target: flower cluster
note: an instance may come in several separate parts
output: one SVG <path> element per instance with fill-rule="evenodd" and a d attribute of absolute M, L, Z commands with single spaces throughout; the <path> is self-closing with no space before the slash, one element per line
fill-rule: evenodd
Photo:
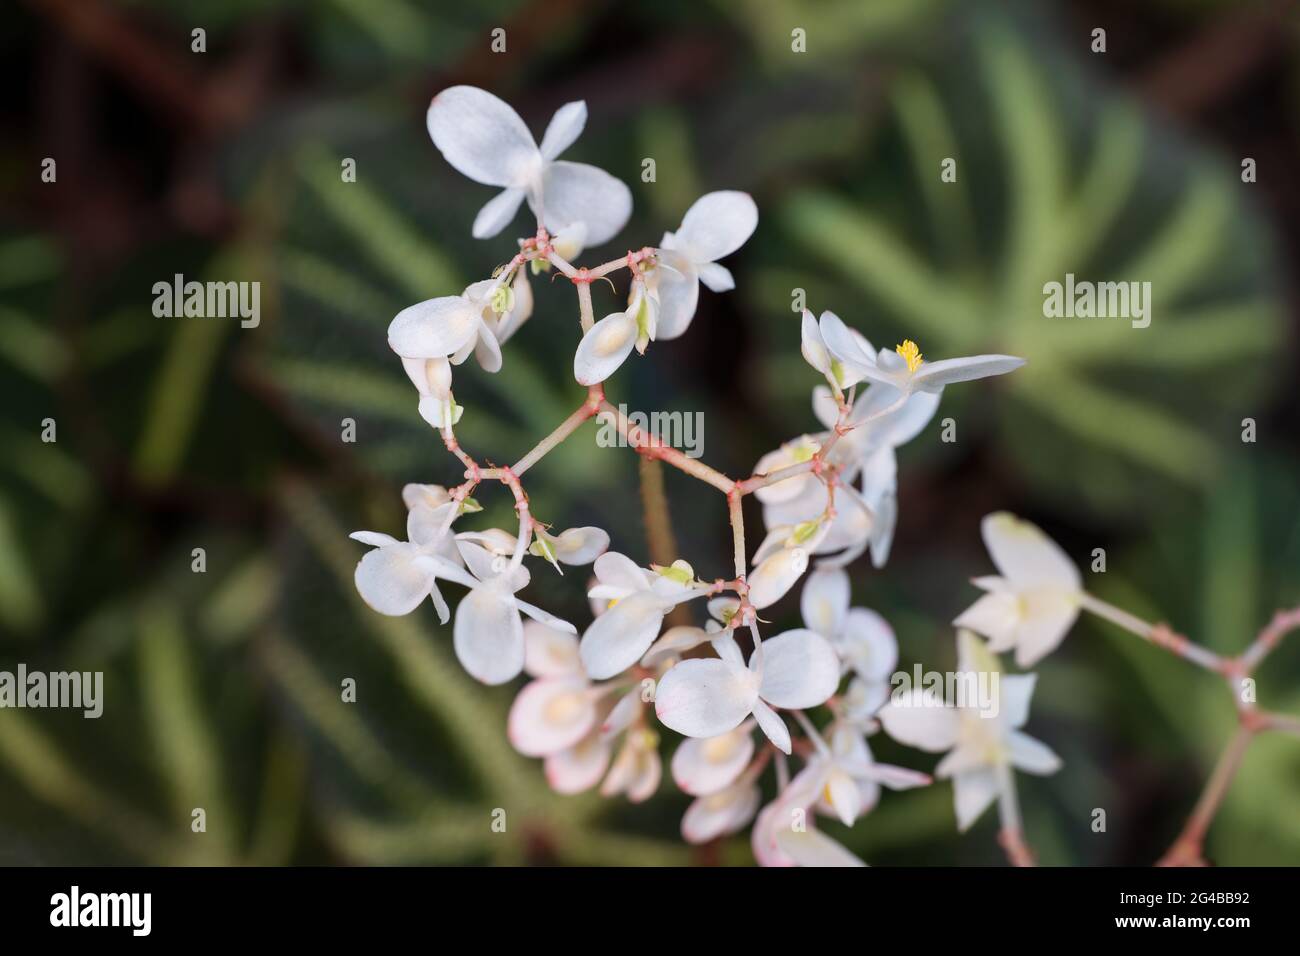
<path fill-rule="evenodd" d="M 526 201 L 537 225 L 506 264 L 464 290 L 411 306 L 392 319 L 388 340 L 417 389 L 417 409 L 465 468 L 459 485 L 407 485 L 407 540 L 367 531 L 352 536 L 372 548 L 357 565 L 356 584 L 363 599 L 380 614 L 407 614 L 429 597 L 444 624 L 453 616 L 439 583 L 464 588 L 453 613 L 456 656 L 472 677 L 491 685 L 529 675 L 510 711 L 507 734 L 517 751 L 542 760 L 553 789 L 648 800 L 662 785 L 661 728 L 683 736 L 668 766 L 672 782 L 693 799 L 680 825 L 685 841 L 700 844 L 751 826 L 754 855 L 764 865 L 858 864 L 857 858 L 817 826 L 818 815 L 852 826 L 875 806 L 883 789 L 902 790 L 931 783 L 928 774 L 875 761 L 868 738 L 882 731 L 901 744 L 943 756 L 934 776 L 952 780 L 957 824 L 963 830 L 997 802 L 1007 853 L 1023 861 L 1013 773 L 1051 774 L 1061 763 L 1049 747 L 1024 732 L 1035 675 L 1003 673 L 997 654 L 1012 651 L 1019 667 L 1032 666 L 1059 645 L 1083 608 L 1116 622 L 1122 613 L 1087 594 L 1071 559 L 1036 527 L 1007 514 L 989 515 L 982 528 L 997 574 L 974 581 L 985 594 L 957 619 L 957 677 L 990 677 L 991 699 L 956 701 L 930 688 L 891 689 L 899 655 L 894 631 L 879 613 L 853 604 L 846 565 L 866 554 L 877 568 L 886 564 L 899 515 L 897 450 L 926 429 L 948 386 L 1014 371 L 1024 360 L 1003 354 L 928 360 L 912 340 L 881 350 L 832 312 L 801 313 L 801 352 L 821 381 L 811 391 L 812 413 L 821 428 L 793 438 L 760 459 L 752 475 L 736 480 L 681 454 L 627 421 L 605 397 L 604 383 L 636 352 L 687 333 L 704 287 L 717 294 L 735 286 L 721 261 L 741 247 L 758 227 L 758 207 L 744 192 L 720 191 L 700 197 L 661 241 L 588 268 L 569 260 L 619 234 L 631 214 L 631 191 L 602 169 L 558 159 L 585 127 L 586 104 L 570 102 L 555 113 L 539 144 L 510 106 L 480 89 L 456 86 L 437 95 L 428 112 L 429 135 L 447 161 L 470 179 L 503 189 L 477 215 L 471 233 L 488 239 L 506 228 Z M 683 559 L 644 564 L 613 550 L 606 532 L 589 526 L 556 533 L 534 515 L 521 479 L 547 453 L 596 415 L 607 418 L 640 454 L 683 470 L 726 495 L 735 565 L 727 576 L 702 577 Z M 511 467 L 483 467 L 459 445 L 454 429 L 463 412 L 452 395 L 452 368 L 473 354 L 485 372 L 503 369 L 502 348 L 534 311 L 528 274 L 554 269 L 573 283 L 580 307 L 572 376 L 588 390 L 584 404 Z M 526 560 L 593 568 L 587 592 L 593 619 L 581 630 L 518 596 L 532 584 Z M 460 520 L 481 510 L 470 493 L 486 482 L 498 482 L 513 495 L 518 529 L 460 530 Z M 784 599 L 801 582 L 802 627 L 764 636 L 758 612 Z M 624 306 L 596 320 L 591 285 L 626 268 L 630 277 Z M 751 493 L 760 503 L 766 535 L 749 556 L 740 501 Z M 666 624 L 695 612 L 698 624 Z"/>

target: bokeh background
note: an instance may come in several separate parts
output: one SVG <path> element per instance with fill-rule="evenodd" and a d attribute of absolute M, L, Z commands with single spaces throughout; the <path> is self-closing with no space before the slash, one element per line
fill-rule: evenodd
<path fill-rule="evenodd" d="M 589 128 L 568 157 L 600 164 L 632 185 L 636 211 L 624 234 L 590 262 L 657 239 L 701 192 L 748 189 L 762 210 L 758 233 L 731 261 L 736 292 L 704 296 L 690 334 L 627 364 L 608 390 L 632 409 L 704 412 L 706 461 L 738 476 L 778 442 L 815 428 L 790 294 L 797 287 L 883 344 L 914 337 L 929 357 L 1002 350 L 1029 357 L 1025 371 L 944 396 L 959 441 L 942 444 L 937 421 L 900 454 L 901 526 L 889 566 L 854 568 L 854 598 L 895 623 L 904 667 L 953 665 L 951 618 L 976 596 L 966 579 L 990 568 L 977 531 L 982 514 L 1008 508 L 1039 522 L 1080 560 L 1105 547 L 1108 572 L 1088 577 L 1098 594 L 1229 654 L 1243 647 L 1276 607 L 1300 602 L 1296 270 L 1300 257 L 1300 28 L 1295 5 L 1234 0 L 1084 0 L 1027 4 L 939 0 L 541 2 L 43 0 L 10 8 L 3 37 L 0 197 L 0 668 L 104 670 L 107 711 L 98 722 L 60 711 L 0 711 L 0 863 L 752 863 L 746 837 L 691 850 L 676 835 L 687 800 L 668 784 L 646 805 L 549 795 L 539 765 L 509 750 L 503 720 L 515 687 L 483 689 L 462 673 L 430 606 L 394 621 L 364 609 L 351 585 L 355 528 L 401 531 L 403 482 L 454 482 L 459 471 L 423 424 L 383 330 L 402 306 L 459 289 L 509 257 L 511 240 L 471 241 L 468 225 L 491 191 L 459 178 L 427 140 L 423 112 L 436 90 L 463 81 L 500 94 L 539 132 L 558 104 L 585 98 Z M 1046 864 L 1150 864 L 1172 841 L 1234 724 L 1229 698 L 1214 678 L 1088 618 L 1042 667 L 1029 730 L 1065 757 L 1059 775 L 1020 783 L 1029 838 Z M 503 373 L 458 372 L 462 441 L 483 459 L 512 462 L 582 399 L 569 371 L 578 333 L 572 289 L 540 279 L 536 316 L 508 346 Z M 1210 835 L 1206 854 L 1220 864 L 1300 863 L 1300 740 L 1257 739 Z M 591 523 L 610 529 L 615 548 L 646 561 L 634 454 L 595 447 L 591 425 L 528 475 L 535 511 L 560 527 Z M 959 838 L 947 785 L 886 797 L 854 830 L 824 826 L 872 864 L 1001 864 L 993 814 Z M 1154 283 L 1153 324 L 1043 318 L 1041 284 L 1070 273 Z M 188 278 L 262 282 L 262 323 L 153 317 L 151 286 L 179 272 Z M 722 497 L 672 473 L 667 484 L 680 551 L 706 577 L 727 572 L 730 540 Z M 1272 708 L 1300 712 L 1300 639 L 1278 650 L 1261 675 L 1260 700 Z M 531 598 L 584 625 L 583 574 L 536 571 Z M 934 758 L 874 738 L 877 756 L 929 770 Z M 485 490 L 482 527 L 510 522 L 507 499 Z M 798 624 L 795 593 L 769 614 L 780 627 Z M 939 162 L 958 158 L 958 183 L 939 183 Z M 343 678 L 358 680 L 358 703 L 339 703 Z M 357 183 L 340 183 L 341 158 L 357 159 Z M 490 53 L 489 32 L 506 28 L 507 54 Z M 207 29 L 207 53 L 190 53 L 192 28 Z M 42 158 L 57 159 L 57 183 L 39 181 Z M 190 809 L 202 806 L 209 831 L 190 833 Z M 1258 161 L 1258 183 L 1241 182 L 1242 158 Z M 793 28 L 807 30 L 807 54 L 790 52 Z M 1093 28 L 1107 29 L 1107 53 L 1090 52 Z M 640 182 L 642 158 L 656 158 L 657 182 Z M 194 547 L 207 549 L 207 573 L 190 572 Z M 1258 442 L 1241 442 L 1242 418 L 1257 420 Z M 357 420 L 357 442 L 340 441 L 342 418 Z M 57 420 L 57 443 L 40 441 L 42 419 Z M 1095 807 L 1108 810 L 1107 833 L 1089 829 Z M 508 811 L 506 835 L 488 827 L 496 807 Z"/>

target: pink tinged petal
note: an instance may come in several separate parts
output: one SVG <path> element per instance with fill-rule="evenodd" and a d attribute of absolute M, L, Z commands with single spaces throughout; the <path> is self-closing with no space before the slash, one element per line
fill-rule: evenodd
<path fill-rule="evenodd" d="M 650 648 L 640 662 L 643 667 L 652 668 L 672 657 L 679 656 L 686 651 L 706 642 L 711 636 L 702 628 L 686 625 L 669 628 Z"/>
<path fill-rule="evenodd" d="M 838 645 L 846 661 L 858 675 L 871 682 L 886 682 L 895 669 L 898 655 L 897 643 L 893 630 L 881 615 L 869 609 L 853 608 L 848 613 Z"/>
<path fill-rule="evenodd" d="M 592 734 L 573 747 L 545 757 L 544 770 L 550 788 L 559 794 L 574 794 L 586 791 L 597 784 L 608 768 L 612 749 L 609 744 Z"/>
<path fill-rule="evenodd" d="M 735 286 L 734 277 L 728 269 L 716 263 L 705 263 L 697 265 L 697 269 L 700 283 L 715 293 L 720 293 L 731 291 Z"/>
<path fill-rule="evenodd" d="M 738 832 L 744 828 L 753 817 L 761 801 L 761 794 L 757 785 L 741 783 L 720 792 L 698 798 L 691 803 L 682 819 L 681 830 L 684 841 L 696 845 L 703 844 L 719 837 Z"/>
<path fill-rule="evenodd" d="M 635 319 L 623 312 L 610 314 L 598 321 L 584 335 L 575 353 L 574 360 L 574 377 L 580 385 L 589 386 L 602 382 L 616 371 L 631 353 L 636 343 L 638 331 Z"/>
<path fill-rule="evenodd" d="M 659 313 L 656 330 L 656 341 L 665 341 L 674 339 L 685 333 L 695 314 L 698 303 L 699 288 L 698 273 L 690 261 L 670 251 L 660 250 L 660 273 L 657 280 L 657 290 L 659 302 Z"/>
<path fill-rule="evenodd" d="M 399 355 L 406 358 L 435 358 L 451 355 L 474 341 L 482 322 L 472 305 L 461 296 L 445 296 L 418 303 L 403 310 L 392 320 L 388 329 L 389 346 Z"/>
<path fill-rule="evenodd" d="M 435 580 L 435 566 L 417 547 L 404 543 L 399 543 L 373 550 L 364 555 L 358 564 L 354 575 L 356 586 L 363 600 L 374 610 L 385 615 L 400 616 L 411 612 L 428 596 Z"/>
<path fill-rule="evenodd" d="M 644 802 L 655 794 L 662 779 L 662 761 L 657 750 L 639 750 L 633 773 L 626 786 L 626 792 L 629 802 L 634 803 Z"/>
<path fill-rule="evenodd" d="M 680 662 L 668 671 L 659 682 L 655 702 L 657 717 L 668 727 L 688 737 L 714 737 L 736 728 L 758 703 L 758 680 L 748 669 L 717 659 L 694 658 Z"/>
<path fill-rule="evenodd" d="M 540 151 L 544 159 L 553 160 L 563 153 L 578 137 L 584 129 L 587 118 L 587 109 L 585 101 L 574 101 L 566 104 L 556 111 L 547 127 L 540 145 Z"/>
<path fill-rule="evenodd" d="M 578 652 L 578 639 L 575 635 L 532 620 L 524 623 L 525 657 L 524 669 L 530 675 L 537 678 L 572 676 L 584 675 Z"/>
<path fill-rule="evenodd" d="M 929 785 L 932 781 L 930 775 L 902 767 L 886 764 L 873 764 L 866 776 L 871 779 L 893 790 L 906 790 Z"/>
<path fill-rule="evenodd" d="M 803 547 L 783 548 L 763 559 L 749 577 L 749 600 L 756 609 L 762 609 L 775 603 L 789 591 L 807 569 L 810 551 Z"/>
<path fill-rule="evenodd" d="M 792 745 L 788 729 L 783 719 L 761 699 L 755 699 L 752 710 L 759 727 L 772 743 L 780 750 L 787 755 L 792 752 Z"/>
<path fill-rule="evenodd" d="M 1025 359 L 1004 355 L 981 355 L 923 363 L 912 376 L 913 387 L 919 390 L 934 391 L 951 384 L 1005 374 L 1017 369 L 1025 364 Z"/>
<path fill-rule="evenodd" d="M 804 867 L 865 867 L 865 863 L 842 845 L 827 835 L 810 826 L 801 832 L 785 827 L 776 830 L 776 842 L 780 851 L 797 865 Z"/>
<path fill-rule="evenodd" d="M 595 704 L 585 679 L 568 677 L 533 681 L 525 686 L 516 697 L 508 716 L 507 729 L 508 738 L 517 751 L 526 756 L 537 757 L 553 754 L 575 745 L 586 736 L 596 722 Z"/>
<path fill-rule="evenodd" d="M 1060 645 L 1077 618 L 1079 611 L 1078 601 L 1074 594 L 1052 590 L 1024 592 L 1020 599 L 1023 615 L 1016 630 L 1016 663 L 1022 667 L 1032 666 Z"/>
<path fill-rule="evenodd" d="M 671 763 L 672 778 L 685 793 L 695 796 L 714 794 L 730 786 L 741 774 L 753 756 L 754 746 L 750 725 L 743 724 L 734 730 L 718 736 L 706 738 L 688 738 L 677 747 Z"/>
<path fill-rule="evenodd" d="M 959 830 L 965 832 L 994 801 L 998 794 L 997 772 L 989 766 L 981 769 L 967 771 L 953 777 L 955 811 Z"/>
<path fill-rule="evenodd" d="M 1069 590 L 1079 590 L 1081 579 L 1078 569 L 1061 548 L 1036 526 L 1007 512 L 998 512 L 985 517 L 981 524 L 982 536 L 992 558 L 1002 575 L 1017 585 L 1029 584 L 1052 585 Z"/>
<path fill-rule="evenodd" d="M 608 549 L 610 541 L 608 533 L 597 527 L 580 527 L 567 529 L 554 539 L 553 544 L 556 557 L 565 564 L 580 566 L 591 563 Z"/>
<path fill-rule="evenodd" d="M 478 239 L 486 239 L 497 235 L 506 227 L 515 216 L 525 197 L 525 189 L 516 187 L 505 189 L 482 207 L 476 216 L 472 226 L 472 237 Z"/>
<path fill-rule="evenodd" d="M 1049 746 L 1020 731 L 1012 730 L 1008 736 L 1010 762 L 1019 770 L 1038 775 L 1050 775 L 1061 769 L 1062 761 Z"/>
<path fill-rule="evenodd" d="M 601 736 L 607 739 L 611 739 L 630 726 L 640 711 L 642 702 L 639 686 L 621 697 L 602 722 L 599 729 Z"/>
<path fill-rule="evenodd" d="M 718 191 L 704 195 L 688 209 L 676 234 L 677 241 L 686 243 L 701 262 L 711 262 L 721 259 L 740 248 L 754 232 L 758 219 L 757 206 L 748 194 L 737 191 Z"/>
<path fill-rule="evenodd" d="M 632 206 L 631 192 L 624 183 L 602 170 L 590 165 L 556 160 L 545 167 L 542 183 L 545 225 L 556 232 L 579 221 L 587 228 L 587 244 L 592 247 L 606 242 L 622 229 L 630 217 Z"/>
<path fill-rule="evenodd" d="M 833 695 L 838 686 L 840 674 L 839 660 L 831 644 L 819 634 L 807 629 L 791 630 L 763 642 L 763 663 L 760 696 L 774 706 L 789 709 L 804 709 L 820 705 Z"/>
<path fill-rule="evenodd" d="M 595 680 L 602 680 L 612 677 L 635 664 L 652 644 L 659 633 L 665 612 L 663 600 L 659 596 L 647 591 L 640 591 L 622 599 L 610 609 L 595 619 L 583 635 L 580 647 L 580 656 L 588 675 Z"/>
<path fill-rule="evenodd" d="M 524 643 L 522 621 L 513 600 L 502 586 L 490 584 L 474 588 L 461 601 L 456 610 L 452 641 L 457 657 L 470 675 L 485 684 L 494 685 L 510 681 L 522 671 L 524 660 Z"/>
<path fill-rule="evenodd" d="M 795 861 L 782 852 L 777 843 L 777 833 L 779 828 L 791 826 L 793 809 L 778 799 L 762 809 L 758 815 L 751 833 L 751 845 L 757 863 L 763 867 L 794 867 Z M 808 812 L 804 809 L 805 817 Z"/>
<path fill-rule="evenodd" d="M 468 86 L 457 86 L 442 91 L 431 102 L 426 119 L 431 138 L 449 164 L 474 181 L 493 186 L 524 186 L 529 173 L 542 161 L 533 137 L 523 121 L 510 106 L 486 91 Z"/>
<path fill-rule="evenodd" d="M 930 752 L 944 752 L 955 746 L 958 739 L 960 724 L 956 709 L 945 706 L 938 695 L 918 688 L 896 694 L 879 712 L 877 716 L 887 733 L 897 741 Z"/>

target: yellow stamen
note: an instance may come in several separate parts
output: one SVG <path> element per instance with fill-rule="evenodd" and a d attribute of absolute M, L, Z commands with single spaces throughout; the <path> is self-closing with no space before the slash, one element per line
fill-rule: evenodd
<path fill-rule="evenodd" d="M 922 364 L 923 357 L 918 347 L 914 341 L 907 339 L 895 349 L 896 353 L 906 360 L 909 373 L 914 373 L 918 367 Z"/>

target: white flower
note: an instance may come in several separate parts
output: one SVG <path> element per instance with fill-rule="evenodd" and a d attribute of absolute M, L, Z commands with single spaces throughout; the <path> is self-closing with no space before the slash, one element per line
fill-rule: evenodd
<path fill-rule="evenodd" d="M 958 632 L 959 671 L 968 674 L 998 674 L 999 679 L 989 687 L 998 697 L 989 707 L 955 706 L 945 702 L 931 690 L 917 688 L 901 693 L 880 711 L 879 718 L 886 731 L 900 742 L 931 752 L 948 752 L 934 772 L 938 778 L 953 778 L 955 811 L 959 828 L 965 832 L 998 796 L 1008 781 L 1011 768 L 1039 775 L 1049 775 L 1060 768 L 1061 761 L 1049 747 L 1019 730 L 1027 721 L 1036 675 L 1000 675 L 997 658 L 969 631 Z"/>
<path fill-rule="evenodd" d="M 1015 648 L 1016 663 L 1023 668 L 1034 664 L 1058 646 L 1078 616 L 1082 593 L 1080 572 L 1061 548 L 1036 526 L 1007 512 L 986 515 L 981 525 L 983 539 L 1001 575 L 978 578 L 973 582 L 987 592 L 953 622 L 956 626 L 968 628 L 990 638 L 990 650 L 999 653 Z"/>
<path fill-rule="evenodd" d="M 449 620 L 449 610 L 436 584 L 438 578 L 457 580 L 465 573 L 460 569 L 461 558 L 448 531 L 458 511 L 458 504 L 449 498 L 445 489 L 434 485 L 407 485 L 402 492 L 409 506 L 407 525 L 408 541 L 400 541 L 386 534 L 368 531 L 353 532 L 349 537 L 373 547 L 358 563 L 354 577 L 359 594 L 371 608 L 385 615 L 399 616 L 411 613 L 427 596 L 432 598 L 442 624 Z"/>
<path fill-rule="evenodd" d="M 453 636 L 454 649 L 460 662 L 471 675 L 485 684 L 495 685 L 510 681 L 524 669 L 525 644 L 521 613 L 559 629 L 576 632 L 573 626 L 515 597 L 515 593 L 529 583 L 528 570 L 471 542 L 459 541 L 458 546 L 470 572 L 453 579 L 471 588 L 456 609 Z"/>
<path fill-rule="evenodd" d="M 635 349 L 643 355 L 648 342 L 655 339 L 658 308 L 653 296 L 645 288 L 643 282 L 636 282 L 627 309 L 622 312 L 611 313 L 595 323 L 583 336 L 574 355 L 574 377 L 580 385 L 589 386 L 602 382 L 615 372 Z"/>
<path fill-rule="evenodd" d="M 658 750 L 659 737 L 655 732 L 643 726 L 629 729 L 623 744 L 600 789 L 601 796 L 608 797 L 623 793 L 631 803 L 643 802 L 654 794 L 662 777 L 662 763 Z"/>
<path fill-rule="evenodd" d="M 546 559 L 559 570 L 559 563 L 577 566 L 589 564 L 609 548 L 609 535 L 600 528 L 590 526 L 566 529 L 557 536 L 551 535 L 538 525 L 534 527 L 534 542 L 529 548 L 530 553 Z"/>
<path fill-rule="evenodd" d="M 631 213 L 631 194 L 626 185 L 595 166 L 556 160 L 582 133 L 587 113 L 584 101 L 566 103 L 554 115 L 539 147 L 521 118 L 508 104 L 484 90 L 458 85 L 440 92 L 430 104 L 426 122 L 433 142 L 452 166 L 475 182 L 505 188 L 479 211 L 471 232 L 476 239 L 495 236 L 511 221 L 524 199 L 550 232 L 557 233 L 580 222 L 585 229 L 585 243 L 595 246 L 610 239 L 625 225 Z"/>
<path fill-rule="evenodd" d="M 840 569 L 821 569 L 810 575 L 801 593 L 801 610 L 805 626 L 827 638 L 840 656 L 845 670 L 852 670 L 861 682 L 860 693 L 866 698 L 860 702 L 859 711 L 869 708 L 873 712 L 888 699 L 891 675 L 897 663 L 898 647 L 892 627 L 877 613 L 868 608 L 850 608 L 850 585 L 847 573 Z"/>
<path fill-rule="evenodd" d="M 684 815 L 681 824 L 681 832 L 684 840 L 695 845 L 707 843 L 719 837 L 738 832 L 744 828 L 754 816 L 761 801 L 761 791 L 747 773 L 724 789 L 696 798 L 690 805 Z"/>
<path fill-rule="evenodd" d="M 524 670 L 536 678 L 522 688 L 511 707 L 507 722 L 508 739 L 519 753 L 532 757 L 545 757 L 576 746 L 593 730 L 598 720 L 597 704 L 603 692 L 594 689 L 580 666 L 577 636 L 535 621 L 530 621 L 523 625 L 524 641 Z"/>
<path fill-rule="evenodd" d="M 761 609 L 771 605 L 785 595 L 807 569 L 810 555 L 816 552 L 830 528 L 829 523 L 818 517 L 793 525 L 779 525 L 771 529 L 754 555 L 754 569 L 746 578 L 749 588 L 748 599 L 754 608 Z"/>
<path fill-rule="evenodd" d="M 712 642 L 719 658 L 690 658 L 675 665 L 660 679 L 655 700 L 657 717 L 667 726 L 689 737 L 714 737 L 732 730 L 752 714 L 765 734 L 785 753 L 791 753 L 790 736 L 784 722 L 772 708 L 803 709 L 823 704 L 837 689 L 840 676 L 840 661 L 827 640 L 810 630 L 791 630 L 761 643 L 752 654 L 747 667 L 731 634 L 724 633 Z"/>
<path fill-rule="evenodd" d="M 908 339 L 892 351 L 881 349 L 875 357 L 863 347 L 861 337 L 855 337 L 844 323 L 831 313 L 823 313 L 819 327 L 825 347 L 853 375 L 895 388 L 902 394 L 909 395 L 916 391 L 935 392 L 950 384 L 1004 374 L 1025 365 L 1025 361 L 1017 357 L 993 354 L 925 362 L 915 343 Z"/>
<path fill-rule="evenodd" d="M 864 376 L 849 368 L 829 351 L 821 333 L 818 319 L 806 307 L 801 313 L 801 352 L 806 361 L 839 389 L 847 388 L 861 381 Z M 847 335 L 855 341 L 859 349 L 869 356 L 874 350 L 869 340 L 860 333 L 845 326 Z M 834 313 L 824 310 L 821 320 L 842 323 Z"/>
<path fill-rule="evenodd" d="M 660 266 L 653 273 L 661 310 L 658 325 L 658 338 L 664 340 L 675 339 L 686 331 L 696 311 L 700 282 L 716 293 L 734 289 L 734 281 L 729 271 L 715 261 L 736 251 L 753 233 L 757 225 L 758 211 L 753 199 L 746 193 L 735 191 L 717 191 L 702 196 L 687 211 L 677 232 L 664 235 L 658 255 Z"/>
<path fill-rule="evenodd" d="M 406 308 L 393 318 L 388 330 L 389 345 L 402 359 L 409 375 L 423 396 L 429 373 L 419 364 L 427 360 L 444 359 L 454 365 L 463 362 L 472 352 L 483 369 L 491 373 L 499 372 L 502 362 L 499 342 L 494 328 L 495 321 L 488 289 L 498 284 L 493 280 L 485 280 L 468 287 L 462 295 L 437 297 Z M 427 387 L 432 395 L 442 383 L 429 382 Z M 449 369 L 444 387 L 450 388 Z"/>
<path fill-rule="evenodd" d="M 763 867 L 862 867 L 865 863 L 832 838 L 816 829 L 813 809 L 824 787 L 823 771 L 810 763 L 783 788 L 774 801 L 760 811 L 751 834 L 751 843 L 757 862 Z"/>
<path fill-rule="evenodd" d="M 755 748 L 752 733 L 754 722 L 747 720 L 732 730 L 709 738 L 687 738 L 676 748 L 671 764 L 671 772 L 674 780 L 683 792 L 693 796 L 703 796 L 719 792 L 734 783 L 750 762 Z"/>
<path fill-rule="evenodd" d="M 853 826 L 857 819 L 871 810 L 878 801 L 881 784 L 895 791 L 928 785 L 932 781 L 928 775 L 893 765 L 876 763 L 861 730 L 849 723 L 838 722 L 829 729 L 829 745 L 816 741 L 819 750 L 810 760 L 806 771 L 817 777 L 820 783 L 817 810 L 836 817 L 847 826 Z"/>
<path fill-rule="evenodd" d="M 590 589 L 589 598 L 607 601 L 607 609 L 596 618 L 583 635 L 580 647 L 581 659 L 589 675 L 597 681 L 611 677 L 634 665 L 650 647 L 658 635 L 665 615 L 680 602 L 700 596 L 701 592 L 692 588 L 695 572 L 683 561 L 656 571 L 642 569 L 627 557 L 616 552 L 607 552 L 595 560 L 594 569 L 599 583 Z"/>

